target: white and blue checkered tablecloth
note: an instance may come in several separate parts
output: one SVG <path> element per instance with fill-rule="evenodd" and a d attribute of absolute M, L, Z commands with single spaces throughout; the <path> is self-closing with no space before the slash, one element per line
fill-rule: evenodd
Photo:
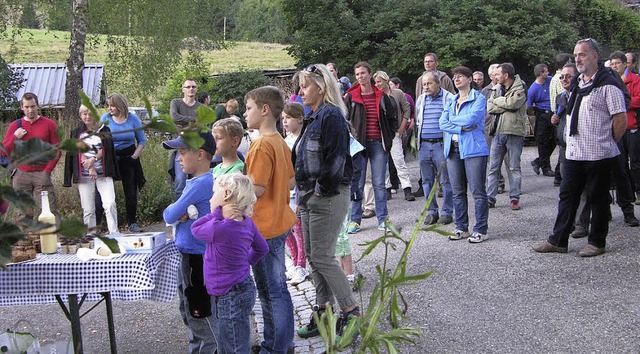
<path fill-rule="evenodd" d="M 181 256 L 172 240 L 163 245 L 150 254 L 126 254 L 117 258 L 102 260 L 95 259 L 83 262 L 74 255 L 63 254 L 43 255 L 35 261 L 9 265 L 5 271 L 0 270 L 0 306 L 8 306 L 38 304 L 56 302 L 55 295 L 63 295 L 63 300 L 66 301 L 66 294 L 89 294 L 87 300 L 94 301 L 101 299 L 100 292 L 111 292 L 112 299 L 129 301 L 143 299 L 166 302 L 172 301 L 177 292 L 177 271 L 180 265 Z"/>

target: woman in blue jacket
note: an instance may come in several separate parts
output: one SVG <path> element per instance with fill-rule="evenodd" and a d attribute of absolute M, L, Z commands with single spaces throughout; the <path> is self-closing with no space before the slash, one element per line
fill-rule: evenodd
<path fill-rule="evenodd" d="M 439 120 L 440 127 L 444 132 L 444 154 L 447 160 L 447 168 L 453 191 L 453 198 L 456 229 L 449 240 L 459 240 L 468 237 L 468 241 L 472 243 L 482 242 L 487 238 L 488 220 L 488 208 L 485 182 L 486 178 L 486 167 L 489 151 L 483 130 L 483 124 L 486 111 L 486 99 L 479 91 L 472 79 L 472 71 L 468 68 L 461 65 L 453 69 L 453 81 L 459 92 L 448 103 Z M 468 231 L 469 224 L 467 194 L 467 185 L 474 198 L 476 222 L 471 236 Z"/>

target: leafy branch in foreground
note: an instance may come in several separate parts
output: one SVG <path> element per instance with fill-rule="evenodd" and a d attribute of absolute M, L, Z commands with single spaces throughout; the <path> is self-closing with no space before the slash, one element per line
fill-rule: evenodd
<path fill-rule="evenodd" d="M 402 322 L 408 309 L 408 304 L 401 290 L 402 286 L 413 285 L 429 277 L 434 271 L 412 275 L 407 275 L 407 266 L 409 258 L 418 234 L 422 231 L 430 231 L 445 235 L 450 234 L 440 229 L 439 225 L 422 226 L 439 186 L 440 172 L 438 172 L 428 198 L 408 240 L 402 238 L 401 231 L 388 219 L 385 224 L 387 230 L 383 236 L 360 245 L 366 248 L 356 262 L 359 262 L 380 246 L 384 246 L 384 262 L 376 267 L 378 278 L 371 295 L 366 310 L 358 320 L 350 322 L 340 338 L 336 336 L 336 326 L 337 316 L 333 314 L 329 303 L 321 318 L 314 312 L 314 319 L 318 326 L 327 354 L 337 353 L 352 344 L 354 338 L 359 334 L 361 338 L 361 344 L 357 351 L 359 353 L 371 352 L 378 353 L 382 351 L 390 353 L 399 353 L 396 345 L 403 342 L 414 343 L 414 339 L 422 334 L 419 328 L 402 326 Z M 397 243 L 405 247 L 395 266 L 390 263 L 389 254 L 398 248 Z M 391 330 L 386 330 L 384 326 L 390 326 Z M 362 297 L 360 303 L 364 304 Z"/>
<path fill-rule="evenodd" d="M 79 153 L 88 151 L 89 147 L 83 141 L 71 138 L 65 139 L 61 138 L 60 144 L 54 146 L 36 138 L 25 141 L 16 141 L 10 157 L 13 162 L 6 168 L 0 168 L 0 205 L 7 203 L 20 210 L 31 210 L 37 206 L 32 195 L 21 190 L 13 188 L 8 176 L 17 165 L 35 165 L 47 163 L 58 154 L 64 152 L 70 152 Z M 35 221 L 27 218 L 15 221 L 4 220 L 0 221 L 0 269 L 5 264 L 11 261 L 11 245 L 24 238 L 29 234 L 37 234 L 42 230 L 53 225 Z M 197 109 L 197 119 L 179 134 L 190 149 L 197 150 L 204 142 L 197 132 L 208 131 L 208 127 L 216 120 L 216 113 L 208 107 L 202 106 Z M 138 130 L 177 134 L 179 131 L 171 117 L 166 114 L 154 117 L 141 127 L 133 130 L 105 133 L 89 132 L 93 135 L 118 134 Z M 75 239 L 83 237 L 88 233 L 96 230 L 89 230 L 78 218 L 62 217 L 60 223 L 55 232 L 70 239 Z M 82 103 L 88 108 L 92 117 L 100 125 L 100 116 L 88 97 L 84 92 L 80 91 Z M 120 252 L 116 241 L 97 235 L 113 252 Z M 151 105 L 145 96 L 145 106 L 151 117 Z M 58 135 L 64 134 L 60 128 Z M 0 144 L 0 148 L 5 152 L 4 147 Z"/>

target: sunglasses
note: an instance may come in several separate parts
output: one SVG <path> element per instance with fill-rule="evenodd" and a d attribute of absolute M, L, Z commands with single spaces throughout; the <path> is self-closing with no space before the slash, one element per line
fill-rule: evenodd
<path fill-rule="evenodd" d="M 312 64 L 308 66 L 303 70 L 306 72 L 308 72 L 316 74 L 322 76 L 322 74 L 320 70 L 315 64 Z"/>
<path fill-rule="evenodd" d="M 573 78 L 573 75 L 570 75 L 566 74 L 568 75 L 563 75 L 559 76 L 559 79 L 562 80 L 569 79 L 569 80 Z"/>

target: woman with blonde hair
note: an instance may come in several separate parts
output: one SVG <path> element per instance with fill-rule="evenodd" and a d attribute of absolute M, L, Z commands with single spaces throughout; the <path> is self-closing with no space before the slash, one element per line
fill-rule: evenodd
<path fill-rule="evenodd" d="M 360 316 L 359 309 L 356 305 L 348 279 L 335 258 L 336 243 L 349 207 L 352 164 L 349 147 L 350 140 L 348 127 L 345 117 L 347 109 L 342 100 L 338 84 L 324 64 L 312 64 L 299 73 L 300 94 L 305 105 L 311 108 L 311 112 L 305 117 L 302 133 L 292 151 L 292 158 L 294 163 L 296 184 L 299 190 L 298 203 L 301 215 L 304 238 L 304 245 L 316 291 L 316 305 L 313 312 L 324 313 L 326 304 L 333 302 L 334 296 L 341 311 L 337 334 L 353 319 Z M 310 322 L 298 330 L 298 335 L 304 338 L 320 335 L 312 315 Z"/>
<path fill-rule="evenodd" d="M 79 113 L 82 124 L 71 132 L 70 137 L 82 141 L 88 145 L 90 149 L 84 153 L 67 152 L 65 160 L 64 181 L 64 187 L 70 187 L 75 182 L 78 186 L 81 204 L 83 211 L 83 222 L 90 228 L 96 228 L 95 192 L 96 188 L 100 195 L 109 233 L 114 234 L 118 233 L 118 228 L 116 202 L 113 179 L 120 180 L 120 174 L 115 153 L 114 145 L 109 127 L 97 124 L 86 106 L 81 105 Z"/>
<path fill-rule="evenodd" d="M 146 181 L 144 177 L 142 166 L 139 159 L 146 143 L 146 138 L 143 131 L 141 130 L 142 124 L 139 118 L 136 114 L 128 112 L 128 104 L 126 98 L 122 94 L 116 93 L 109 96 L 107 102 L 109 111 L 101 116 L 100 123 L 107 123 L 111 130 L 117 158 L 118 164 L 120 170 L 125 198 L 125 203 L 128 228 L 129 232 L 142 232 L 141 228 L 138 226 L 136 214 L 137 204 L 137 196 L 138 190 L 142 188 Z"/>
<path fill-rule="evenodd" d="M 377 71 L 373 76 L 376 87 L 382 91 L 390 97 L 393 107 L 396 111 L 396 115 L 398 120 L 398 129 L 393 139 L 393 143 L 390 151 L 390 155 L 396 168 L 398 177 L 402 187 L 406 201 L 415 201 L 415 197 L 413 196 L 411 183 L 408 170 L 404 159 L 404 155 L 402 141 L 411 120 L 411 108 L 404 94 L 401 90 L 391 87 L 389 83 L 389 77 L 387 73 L 383 71 Z M 386 179 L 386 188 L 390 196 L 391 183 L 388 173 Z"/>

